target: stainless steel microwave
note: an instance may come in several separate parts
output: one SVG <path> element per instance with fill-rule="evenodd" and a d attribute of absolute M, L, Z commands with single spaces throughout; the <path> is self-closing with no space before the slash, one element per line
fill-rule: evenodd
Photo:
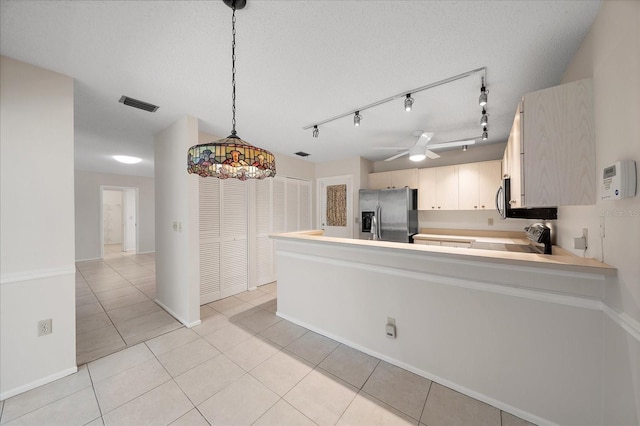
<path fill-rule="evenodd" d="M 538 207 L 516 208 L 511 208 L 510 205 L 511 195 L 510 178 L 504 178 L 501 185 L 496 194 L 496 208 L 498 212 L 503 219 L 510 218 L 532 219 L 551 220 L 557 219 L 557 207 Z"/>

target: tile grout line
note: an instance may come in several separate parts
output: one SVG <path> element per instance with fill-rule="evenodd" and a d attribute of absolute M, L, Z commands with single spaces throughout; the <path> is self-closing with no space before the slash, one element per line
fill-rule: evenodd
<path fill-rule="evenodd" d="M 87 371 L 88 374 L 90 379 L 91 385 L 96 402 L 97 405 L 100 413 L 100 418 L 102 419 L 104 414 L 100 405 L 97 395 L 94 382 L 89 368 L 89 364 L 88 363 L 84 365 L 86 365 Z M 102 420 L 103 424 L 104 424 L 104 420 Z"/>
<path fill-rule="evenodd" d="M 422 410 L 420 414 L 420 418 L 418 419 L 418 423 L 419 425 L 426 409 L 426 405 L 430 394 L 433 387 L 433 383 L 435 383 L 431 380 L 430 379 L 429 389 L 428 389 L 424 404 Z"/>

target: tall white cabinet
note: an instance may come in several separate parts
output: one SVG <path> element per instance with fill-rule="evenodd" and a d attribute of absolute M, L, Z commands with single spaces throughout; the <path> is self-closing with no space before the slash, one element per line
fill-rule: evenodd
<path fill-rule="evenodd" d="M 200 303 L 205 304 L 276 280 L 276 272 L 273 242 L 268 237 L 273 233 L 311 229 L 311 186 L 309 181 L 280 177 L 276 178 L 243 182 L 235 179 L 222 180 L 210 178 L 199 178 L 200 281 Z"/>

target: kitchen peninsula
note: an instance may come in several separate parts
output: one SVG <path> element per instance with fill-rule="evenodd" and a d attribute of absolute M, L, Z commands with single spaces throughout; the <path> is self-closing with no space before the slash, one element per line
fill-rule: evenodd
<path fill-rule="evenodd" d="M 278 276 L 278 315 L 300 325 L 538 424 L 588 424 L 598 415 L 603 317 L 607 309 L 602 302 L 605 286 L 616 273 L 615 269 L 599 262 L 574 256 L 492 251 L 467 248 L 322 237 L 322 230 L 275 235 Z M 386 337 L 385 326 L 390 318 L 396 322 L 396 339 Z"/>

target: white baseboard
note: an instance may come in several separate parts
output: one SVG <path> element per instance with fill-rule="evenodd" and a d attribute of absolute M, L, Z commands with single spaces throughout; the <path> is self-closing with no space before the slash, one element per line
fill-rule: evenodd
<path fill-rule="evenodd" d="M 103 257 L 96 257 L 94 258 L 88 258 L 80 259 L 76 259 L 75 262 L 81 262 L 90 261 L 103 260 Z"/>
<path fill-rule="evenodd" d="M 156 303 L 163 308 L 163 309 L 186 327 L 191 328 L 200 324 L 201 324 L 201 320 L 199 318 L 197 321 L 189 322 L 186 321 L 178 315 L 172 310 L 156 298 L 154 301 Z"/>
<path fill-rule="evenodd" d="M 284 319 L 341 343 L 396 366 L 433 381 L 477 400 L 484 402 L 503 411 L 510 413 L 532 423 L 542 426 L 545 425 L 554 426 L 557 424 L 542 418 L 480 393 L 472 390 L 439 376 L 412 366 L 396 359 L 377 352 L 348 340 L 294 318 L 276 311 L 276 315 Z"/>
<path fill-rule="evenodd" d="M 11 397 L 25 392 L 44 385 L 77 372 L 78 370 L 77 366 L 69 368 L 32 382 L 15 388 L 4 392 L 0 393 L 0 402 Z"/>

